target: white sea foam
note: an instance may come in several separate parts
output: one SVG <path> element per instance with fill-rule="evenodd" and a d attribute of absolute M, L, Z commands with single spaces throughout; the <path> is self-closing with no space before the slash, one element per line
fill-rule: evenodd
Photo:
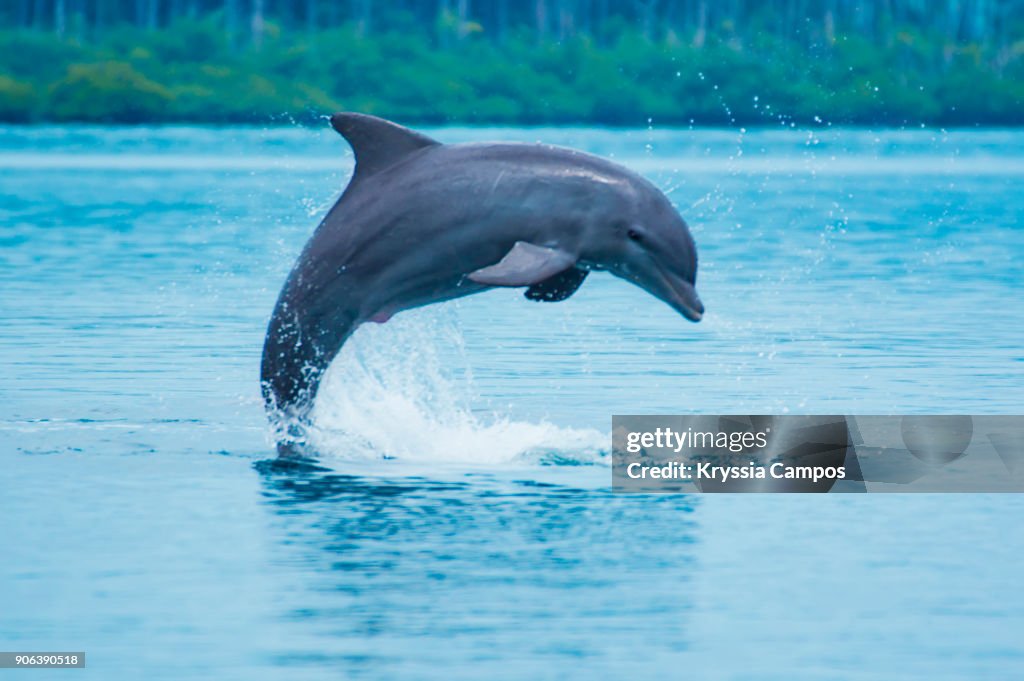
<path fill-rule="evenodd" d="M 347 459 L 373 459 L 392 458 L 414 462 L 463 462 L 477 465 L 520 463 L 581 465 L 605 462 L 609 436 L 597 430 L 560 427 L 547 421 L 518 421 L 494 412 L 474 390 L 472 376 L 463 352 L 461 331 L 449 306 L 442 306 L 402 313 L 384 325 L 364 324 L 344 346 L 325 377 L 317 398 L 311 442 L 319 452 Z"/>

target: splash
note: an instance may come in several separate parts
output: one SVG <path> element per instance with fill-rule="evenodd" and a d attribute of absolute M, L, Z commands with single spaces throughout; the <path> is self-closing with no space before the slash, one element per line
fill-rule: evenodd
<path fill-rule="evenodd" d="M 465 356 L 463 338 L 451 304 L 401 313 L 386 324 L 363 324 L 343 347 L 324 378 L 313 415 L 314 425 L 309 440 L 319 452 L 345 459 L 394 459 L 417 462 L 471 463 L 475 465 L 522 463 L 573 465 L 600 464 L 606 460 L 608 436 L 596 430 L 559 427 L 548 422 L 517 421 L 497 413 L 473 389 L 472 373 Z"/>

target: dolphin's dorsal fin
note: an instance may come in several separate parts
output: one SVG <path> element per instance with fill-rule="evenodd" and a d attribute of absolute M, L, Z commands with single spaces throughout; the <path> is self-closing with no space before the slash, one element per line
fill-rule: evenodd
<path fill-rule="evenodd" d="M 441 143 L 426 136 L 389 121 L 369 115 L 350 112 L 343 112 L 333 115 L 330 120 L 332 127 L 346 139 L 353 149 L 356 163 L 353 181 L 367 177 L 393 165 L 406 156 L 425 147 L 435 146 Z"/>

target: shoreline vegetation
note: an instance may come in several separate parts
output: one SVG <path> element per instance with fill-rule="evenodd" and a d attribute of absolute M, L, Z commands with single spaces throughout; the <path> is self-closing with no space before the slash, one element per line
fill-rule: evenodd
<path fill-rule="evenodd" d="M 1024 3 L 1007 0 L 963 0 L 954 4 L 897 0 L 851 3 L 834 0 L 778 0 L 774 2 L 671 0 L 619 3 L 597 0 L 490 0 L 412 0 L 385 3 L 245 0 L 15 0 L 0 11 L 0 123 L 196 123 L 213 124 L 311 122 L 334 110 L 356 110 L 423 125 L 493 125 L 712 126 L 753 125 L 1018 126 L 1024 124 Z"/>

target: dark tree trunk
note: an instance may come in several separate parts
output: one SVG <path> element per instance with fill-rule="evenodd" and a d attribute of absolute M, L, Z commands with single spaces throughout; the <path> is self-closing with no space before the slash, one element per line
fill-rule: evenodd
<path fill-rule="evenodd" d="M 28 27 L 30 20 L 30 9 L 28 0 L 18 0 L 18 6 L 16 18 L 17 26 L 20 28 Z"/>
<path fill-rule="evenodd" d="M 262 46 L 265 26 L 264 11 L 264 0 L 252 0 L 250 26 L 252 43 L 257 49 Z"/>
<path fill-rule="evenodd" d="M 352 11 L 359 35 L 365 35 L 369 34 L 371 27 L 372 0 L 353 0 L 353 4 Z"/>
<path fill-rule="evenodd" d="M 460 41 L 466 37 L 468 28 L 469 14 L 469 0 L 458 0 L 457 6 L 458 10 L 457 19 L 457 35 Z"/>
<path fill-rule="evenodd" d="M 536 32 L 538 41 L 542 41 L 546 37 L 548 28 L 548 6 L 546 0 L 535 0 L 535 14 Z"/>
<path fill-rule="evenodd" d="M 704 46 L 706 40 L 707 28 L 707 0 L 699 0 L 698 6 L 698 10 L 696 29 L 693 40 L 694 47 L 700 48 Z"/>
<path fill-rule="evenodd" d="M 43 28 L 45 23 L 45 0 L 34 0 L 33 10 L 32 25 L 38 30 Z"/>
<path fill-rule="evenodd" d="M 66 0 L 55 0 L 54 9 L 54 29 L 58 38 L 63 38 L 66 30 Z"/>
<path fill-rule="evenodd" d="M 835 0 L 826 0 L 825 4 L 823 20 L 823 31 L 825 38 L 829 45 L 833 45 L 836 39 L 835 26 Z"/>
<path fill-rule="evenodd" d="M 184 15 L 183 6 L 184 0 L 172 0 L 168 12 L 167 23 L 169 24 L 178 19 Z"/>
<path fill-rule="evenodd" d="M 238 0 L 225 0 L 224 9 L 225 34 L 228 43 L 230 47 L 234 47 L 237 34 L 238 18 Z"/>
<path fill-rule="evenodd" d="M 504 43 L 507 37 L 509 16 L 508 7 L 509 0 L 497 0 L 496 24 L 496 37 L 499 43 Z"/>
<path fill-rule="evenodd" d="M 574 3 L 570 0 L 559 0 L 558 5 L 558 17 L 559 39 L 563 41 L 571 37 L 575 31 L 574 19 L 575 13 L 573 5 Z"/>

